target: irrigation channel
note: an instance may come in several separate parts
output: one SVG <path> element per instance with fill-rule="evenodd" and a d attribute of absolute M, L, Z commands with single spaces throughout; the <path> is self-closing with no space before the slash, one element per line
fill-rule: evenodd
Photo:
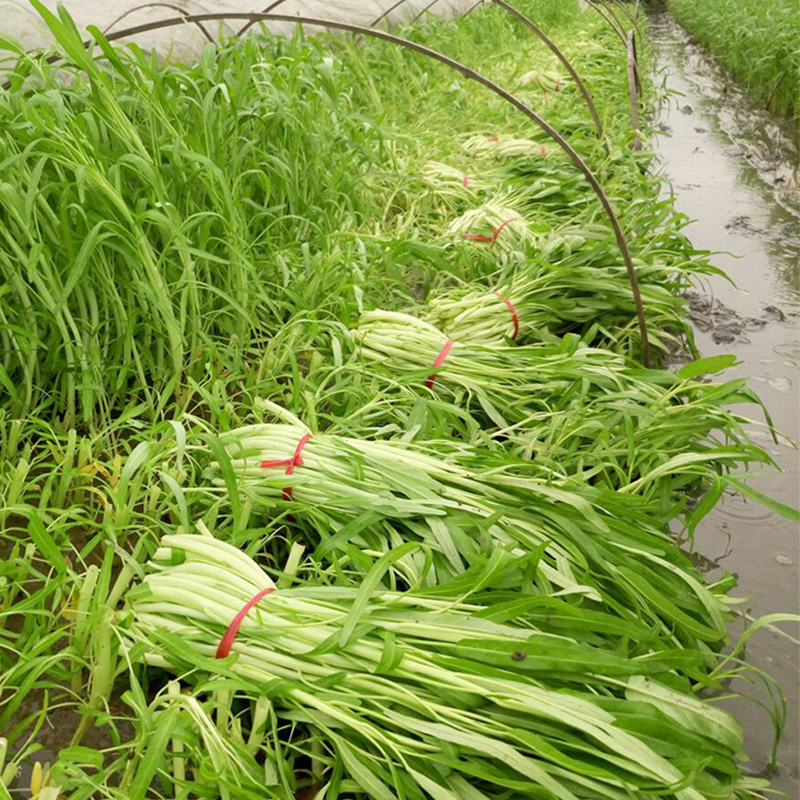
<path fill-rule="evenodd" d="M 800 440 L 800 194 L 796 132 L 785 123 L 753 106 L 666 12 L 652 14 L 650 32 L 657 51 L 658 66 L 670 94 L 658 116 L 657 150 L 677 201 L 677 208 L 695 220 L 686 231 L 696 246 L 718 253 L 713 259 L 735 283 L 712 277 L 703 292 L 694 293 L 690 302 L 698 345 L 704 354 L 733 353 L 741 360 L 734 373 L 751 378 L 778 428 L 795 442 Z M 753 594 L 749 607 L 755 616 L 798 607 L 800 557 L 797 526 L 764 508 L 728 494 L 698 528 L 696 545 L 713 569 L 721 566 L 738 574 L 743 594 Z M 797 648 L 780 637 L 768 634 L 749 648 L 749 659 L 769 671 L 784 686 L 790 711 L 780 757 L 784 768 L 772 781 L 790 797 L 800 797 L 799 761 L 800 661 Z M 785 442 L 768 447 L 783 471 L 752 482 L 792 507 L 800 505 L 800 471 L 796 448 Z M 770 727 L 751 703 L 735 703 L 736 713 L 744 723 L 751 756 L 763 764 L 772 750 Z"/>
<path fill-rule="evenodd" d="M 772 790 L 800 796 L 797 622 L 781 619 L 749 640 L 740 669 L 727 654 L 748 620 L 798 610 L 800 472 L 795 442 L 800 438 L 800 206 L 797 139 L 784 124 L 753 107 L 665 13 L 652 13 L 648 24 L 664 99 L 638 132 L 636 86 L 653 87 L 620 52 L 635 53 L 633 7 L 609 0 L 581 31 L 556 2 L 546 4 L 602 103 L 602 124 L 586 91 L 542 66 L 551 56 L 526 39 L 492 62 L 511 37 L 508 16 L 492 16 L 494 46 L 476 16 L 457 27 L 436 21 L 361 49 L 341 41 L 263 39 L 207 50 L 193 67 L 103 49 L 90 57 L 72 23 L 42 13 L 64 50 L 48 64 L 24 54 L 0 99 L 0 154 L 13 177 L 0 183 L 1 285 L 0 537 L 0 800 L 206 799 L 542 800 L 760 800 Z M 348 150 L 391 90 L 410 111 L 380 116 L 381 126 L 417 121 L 416 97 L 397 75 L 436 98 L 421 52 L 495 92 L 481 105 L 454 80 L 447 89 L 472 116 L 441 152 L 435 148 L 447 103 L 403 141 L 386 136 L 393 163 Z M 774 773 L 768 694 L 782 687 L 789 711 Z M 689 354 L 678 288 L 689 265 L 705 274 L 685 296 L 700 360 Z M 757 390 L 781 440 L 756 420 L 743 438 L 726 400 L 745 418 L 761 415 L 744 381 Z M 116 303 L 126 316 L 126 351 L 109 325 Z M 483 65 L 479 74 L 445 55 L 454 45 Z M 518 130 L 532 119 L 551 139 L 519 139 Z M 570 132 L 564 137 L 531 109 L 539 104 Z M 668 196 L 691 222 L 683 239 Z M 746 485 L 727 474 L 730 466 L 755 470 Z M 517 80 L 532 108 L 504 90 Z M 757 473 L 766 451 L 781 469 Z M 524 46 L 537 70 L 514 64 Z M 377 33 L 340 23 L 361 41 Z M 509 121 L 499 96 L 524 114 Z M 664 174 L 663 196 L 645 165 Z M 740 360 L 718 377 L 728 353 Z"/>

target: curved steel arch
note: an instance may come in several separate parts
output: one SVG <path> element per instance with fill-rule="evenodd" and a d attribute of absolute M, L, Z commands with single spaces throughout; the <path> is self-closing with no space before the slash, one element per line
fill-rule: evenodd
<path fill-rule="evenodd" d="M 484 4 L 484 0 L 478 0 L 465 12 L 461 16 L 461 18 L 466 17 L 474 11 L 480 6 Z"/>
<path fill-rule="evenodd" d="M 626 237 L 612 204 L 595 175 L 581 157 L 556 129 L 518 98 L 480 73 L 446 55 L 417 43 L 380 30 L 336 21 L 310 17 L 280 14 L 235 12 L 219 12 L 182 16 L 143 24 L 114 32 L 106 37 L 108 42 L 163 28 L 174 27 L 184 24 L 232 19 L 247 20 L 254 24 L 261 21 L 272 21 L 298 23 L 344 31 L 378 39 L 418 52 L 455 70 L 463 76 L 487 88 L 520 111 L 540 127 L 565 152 L 587 181 L 598 198 L 609 220 L 625 264 L 634 299 L 642 341 L 642 361 L 646 367 L 650 367 L 649 336 L 638 279 Z M 49 57 L 50 62 L 64 59 L 59 55 Z M 93 44 L 91 39 L 85 45 Z"/>
<path fill-rule="evenodd" d="M 593 0 L 588 0 L 587 5 L 599 14 L 611 28 L 626 48 L 627 46 L 624 33 L 617 26 L 618 20 L 609 16 L 607 10 L 604 5 Z"/>
<path fill-rule="evenodd" d="M 635 28 L 638 35 L 641 36 L 642 32 L 637 19 L 633 16 L 625 4 L 622 0 L 612 0 L 613 4 L 621 9 L 621 10 L 630 21 Z"/>
<path fill-rule="evenodd" d="M 372 22 L 370 27 L 375 27 L 379 23 L 385 19 L 390 14 L 395 10 L 409 0 L 398 0 L 396 2 L 383 12 L 381 14 L 376 20 Z"/>
<path fill-rule="evenodd" d="M 595 0 L 605 8 L 608 13 L 614 20 L 618 28 L 626 50 L 626 57 L 630 60 L 630 31 L 627 31 L 623 23 L 617 15 L 615 8 L 620 7 L 634 25 L 635 33 L 642 35 L 638 25 L 625 7 L 621 0 Z M 641 95 L 642 88 L 638 65 L 638 58 L 634 34 L 633 53 L 633 73 L 636 85 L 636 92 Z"/>
<path fill-rule="evenodd" d="M 129 9 L 109 23 L 103 30 L 103 35 L 108 35 L 111 30 L 121 21 L 132 14 L 139 11 L 151 8 L 167 8 L 182 14 L 187 13 L 179 6 L 165 2 L 147 2 Z M 209 43 L 216 44 L 213 38 L 202 23 L 197 23 L 197 27 L 203 34 Z"/>
<path fill-rule="evenodd" d="M 620 40 L 627 55 L 628 51 L 628 42 L 626 30 L 615 13 L 613 4 L 608 0 L 588 0 L 588 5 L 598 13 L 608 24 Z M 638 59 L 634 65 L 634 74 L 638 93 L 641 92 L 641 82 L 638 67 Z M 638 31 L 638 24 L 636 28 Z"/>
<path fill-rule="evenodd" d="M 536 24 L 521 12 L 504 0 L 490 0 L 518 19 L 538 36 L 541 40 L 556 56 L 568 72 L 580 92 L 591 115 L 595 126 L 598 138 L 603 139 L 603 127 L 592 97 L 579 75 L 562 51 Z"/>
<path fill-rule="evenodd" d="M 414 18 L 410 20 L 409 25 L 413 25 L 429 11 L 433 6 L 439 2 L 439 0 L 431 0 L 426 7 L 421 10 Z"/>
<path fill-rule="evenodd" d="M 262 10 L 261 14 L 266 14 L 276 9 L 288 0 L 277 0 Z M 250 20 L 236 33 L 236 37 L 240 37 L 249 30 L 253 26 L 260 20 Z M 405 2 L 405 0 L 401 0 L 401 2 Z"/>

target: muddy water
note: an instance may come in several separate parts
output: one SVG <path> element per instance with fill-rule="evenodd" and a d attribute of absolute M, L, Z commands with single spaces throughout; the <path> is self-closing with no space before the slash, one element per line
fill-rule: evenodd
<path fill-rule="evenodd" d="M 739 366 L 727 372 L 728 377 L 746 376 L 761 396 L 777 427 L 795 442 L 800 438 L 800 332 L 800 202 L 796 140 L 786 125 L 751 106 L 665 13 L 652 17 L 652 33 L 662 77 L 670 94 L 659 111 L 658 124 L 663 133 L 654 140 L 662 160 L 662 172 L 672 185 L 678 209 L 694 220 L 686 231 L 696 247 L 720 253 L 712 261 L 727 272 L 736 285 L 714 277 L 690 299 L 699 347 L 704 355 L 734 353 L 740 360 Z M 738 574 L 739 596 L 751 598 L 743 605 L 753 616 L 800 609 L 800 532 L 797 525 L 761 507 L 730 494 L 708 518 L 697 536 L 696 549 L 712 560 L 712 568 Z M 761 631 L 748 644 L 748 661 L 770 672 L 785 689 L 788 705 L 786 733 L 778 755 L 781 766 L 772 783 L 792 798 L 800 797 L 798 718 L 799 648 L 774 633 Z M 751 485 L 788 505 L 800 506 L 800 470 L 797 450 L 789 442 L 773 443 L 759 424 L 751 430 L 784 472 L 750 479 Z M 728 704 L 744 725 L 753 773 L 767 769 L 772 746 L 772 727 L 769 717 L 753 703 L 737 700 Z M 742 411 L 763 421 L 763 414 L 744 406 Z M 731 688 L 753 694 L 741 681 Z M 797 626 L 782 626 L 796 635 Z"/>

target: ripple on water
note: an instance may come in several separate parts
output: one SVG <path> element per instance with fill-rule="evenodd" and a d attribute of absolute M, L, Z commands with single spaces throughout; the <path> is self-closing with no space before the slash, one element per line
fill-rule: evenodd
<path fill-rule="evenodd" d="M 726 518 L 742 522 L 747 522 L 749 526 L 774 528 L 781 526 L 784 521 L 768 508 L 762 504 L 749 500 L 739 493 L 725 492 L 720 502 L 714 510 L 714 514 Z"/>
<path fill-rule="evenodd" d="M 792 366 L 797 366 L 798 362 L 800 362 L 800 341 L 795 341 L 793 342 L 787 342 L 779 344 L 773 347 L 773 352 L 782 357 L 788 359 L 792 362 Z"/>

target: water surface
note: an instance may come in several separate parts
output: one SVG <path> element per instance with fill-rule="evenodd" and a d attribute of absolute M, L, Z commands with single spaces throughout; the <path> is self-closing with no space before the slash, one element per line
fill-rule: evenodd
<path fill-rule="evenodd" d="M 794 132 L 782 121 L 752 106 L 667 14 L 652 17 L 652 31 L 660 74 L 670 92 L 656 120 L 664 133 L 655 138 L 664 174 L 671 184 L 678 209 L 695 221 L 685 230 L 696 247 L 714 251 L 713 263 L 727 272 L 736 285 L 714 277 L 691 298 L 697 338 L 703 356 L 733 352 L 741 362 L 725 374 L 729 377 L 746 377 L 763 400 L 777 428 L 795 442 L 800 438 L 800 205 L 797 146 Z M 696 537 L 696 549 L 713 562 L 713 568 L 729 570 L 739 576 L 738 596 L 751 598 L 743 605 L 751 615 L 800 611 L 800 532 L 797 525 L 762 507 L 730 494 L 706 519 Z M 772 784 L 792 798 L 800 798 L 798 716 L 800 669 L 798 648 L 776 634 L 764 630 L 752 639 L 747 652 L 749 662 L 770 672 L 782 684 L 788 700 L 787 728 L 779 753 L 781 767 Z M 750 479 L 751 485 L 786 504 L 800 507 L 800 474 L 798 452 L 791 442 L 773 443 L 763 425 L 753 425 L 752 436 L 769 451 L 783 471 Z M 744 725 L 752 772 L 765 770 L 772 747 L 772 726 L 768 716 L 752 702 L 736 701 L 727 704 Z M 742 411 L 763 423 L 764 415 L 753 407 L 742 407 Z M 731 688 L 748 691 L 741 680 Z M 797 636 L 797 626 L 782 626 Z"/>

